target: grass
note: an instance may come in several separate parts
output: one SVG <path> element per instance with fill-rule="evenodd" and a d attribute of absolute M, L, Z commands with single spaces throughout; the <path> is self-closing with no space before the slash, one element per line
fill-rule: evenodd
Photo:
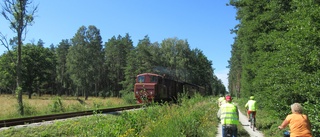
<path fill-rule="evenodd" d="M 61 97 L 46 95 L 40 97 L 38 96 L 32 96 L 32 99 L 28 99 L 28 95 L 24 95 L 23 98 L 24 107 L 26 116 L 38 115 L 58 113 L 65 112 L 77 111 L 86 110 L 105 107 L 111 107 L 124 105 L 128 104 L 125 101 L 119 98 L 105 98 L 89 97 L 88 100 L 84 100 L 80 98 L 75 97 L 61 96 Z M 2 95 L 4 94 L 0 95 L 0 105 L 1 103 L 0 112 L 0 119 L 5 119 L 21 117 L 18 112 L 17 109 L 17 100 L 15 96 L 13 95 Z"/>
<path fill-rule="evenodd" d="M 204 98 L 200 96 L 196 96 L 195 98 L 188 99 L 182 99 L 178 105 L 158 104 L 153 104 L 143 110 L 123 112 L 122 114 L 117 116 L 113 115 L 101 115 L 97 114 L 93 116 L 70 120 L 56 122 L 53 124 L 45 126 L 20 128 L 16 129 L 13 128 L 0 132 L 0 136 L 10 137 L 27 136 L 44 136 L 48 137 L 55 136 L 78 136 L 87 137 L 91 136 L 102 137 L 106 136 L 111 137 L 161 137 L 165 136 L 170 137 L 192 137 L 196 136 L 203 137 L 209 137 L 216 136 L 217 132 L 217 127 L 219 123 L 218 119 L 216 115 L 218 110 L 216 102 L 211 101 L 209 97 Z M 246 137 L 249 135 L 240 127 L 238 137 Z"/>

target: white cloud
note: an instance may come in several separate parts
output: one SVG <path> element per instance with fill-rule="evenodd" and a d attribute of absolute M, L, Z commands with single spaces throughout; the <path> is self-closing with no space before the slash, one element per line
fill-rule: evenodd
<path fill-rule="evenodd" d="M 226 88 L 227 91 L 228 89 L 228 76 L 229 70 L 227 67 L 226 69 L 218 71 L 215 72 L 215 74 L 218 78 L 219 79 L 220 79 Z"/>

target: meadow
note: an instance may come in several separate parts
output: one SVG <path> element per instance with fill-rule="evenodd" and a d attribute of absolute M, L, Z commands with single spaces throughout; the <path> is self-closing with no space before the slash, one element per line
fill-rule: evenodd
<path fill-rule="evenodd" d="M 29 100 L 27 95 L 23 95 L 23 101 L 25 113 L 25 116 L 31 116 L 49 114 L 78 111 L 95 109 L 98 108 L 105 108 L 109 107 L 120 106 L 128 104 L 123 99 L 119 98 L 109 98 L 93 97 L 89 97 L 87 101 L 80 97 L 60 96 L 62 97 L 56 96 L 45 95 L 41 96 L 33 96 Z M 2 94 L 0 96 L 0 119 L 5 119 L 21 117 L 17 110 L 18 106 L 16 97 L 14 95 Z"/>
<path fill-rule="evenodd" d="M 81 136 L 85 137 L 89 136 L 106 137 L 104 136 L 113 137 L 161 137 L 165 136 L 170 137 L 214 137 L 217 133 L 217 127 L 219 123 L 218 119 L 216 115 L 218 110 L 216 102 L 216 98 L 196 96 L 196 97 L 189 99 L 184 98 L 179 101 L 179 104 L 170 105 L 166 103 L 164 104 L 152 104 L 140 110 L 123 112 L 121 115 L 104 115 L 96 114 L 90 117 L 86 117 L 64 121 L 58 121 L 50 125 L 35 127 L 28 127 L 15 129 L 13 128 L 6 130 L 0 133 L 0 136 L 10 137 L 29 136 L 44 136 L 48 137 L 59 136 Z M 248 135 L 239 124 L 239 130 L 238 137 L 247 137 Z"/>

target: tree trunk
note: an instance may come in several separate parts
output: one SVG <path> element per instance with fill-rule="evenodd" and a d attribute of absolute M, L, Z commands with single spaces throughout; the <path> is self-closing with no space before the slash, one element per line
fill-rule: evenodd
<path fill-rule="evenodd" d="M 18 31 L 18 51 L 17 55 L 18 53 L 17 62 L 17 79 L 16 77 L 17 84 L 17 88 L 16 93 L 18 97 L 17 96 L 18 102 L 19 110 L 18 110 L 20 114 L 20 115 L 24 115 L 24 110 L 22 98 L 22 89 L 20 85 L 21 85 L 21 65 L 22 67 L 21 54 L 22 39 L 22 35 L 21 32 Z M 21 22 L 23 21 L 22 19 Z"/>

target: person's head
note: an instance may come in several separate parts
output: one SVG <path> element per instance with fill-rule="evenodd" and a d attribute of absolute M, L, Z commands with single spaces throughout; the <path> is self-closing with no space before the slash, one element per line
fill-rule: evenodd
<path fill-rule="evenodd" d="M 303 112 L 303 108 L 300 103 L 295 103 L 291 105 L 291 109 L 292 113 L 297 113 L 302 114 Z"/>
<path fill-rule="evenodd" d="M 250 96 L 250 100 L 254 100 L 254 96 Z"/>
<path fill-rule="evenodd" d="M 230 95 L 226 95 L 225 99 L 227 102 L 231 102 L 232 101 L 232 97 Z"/>

